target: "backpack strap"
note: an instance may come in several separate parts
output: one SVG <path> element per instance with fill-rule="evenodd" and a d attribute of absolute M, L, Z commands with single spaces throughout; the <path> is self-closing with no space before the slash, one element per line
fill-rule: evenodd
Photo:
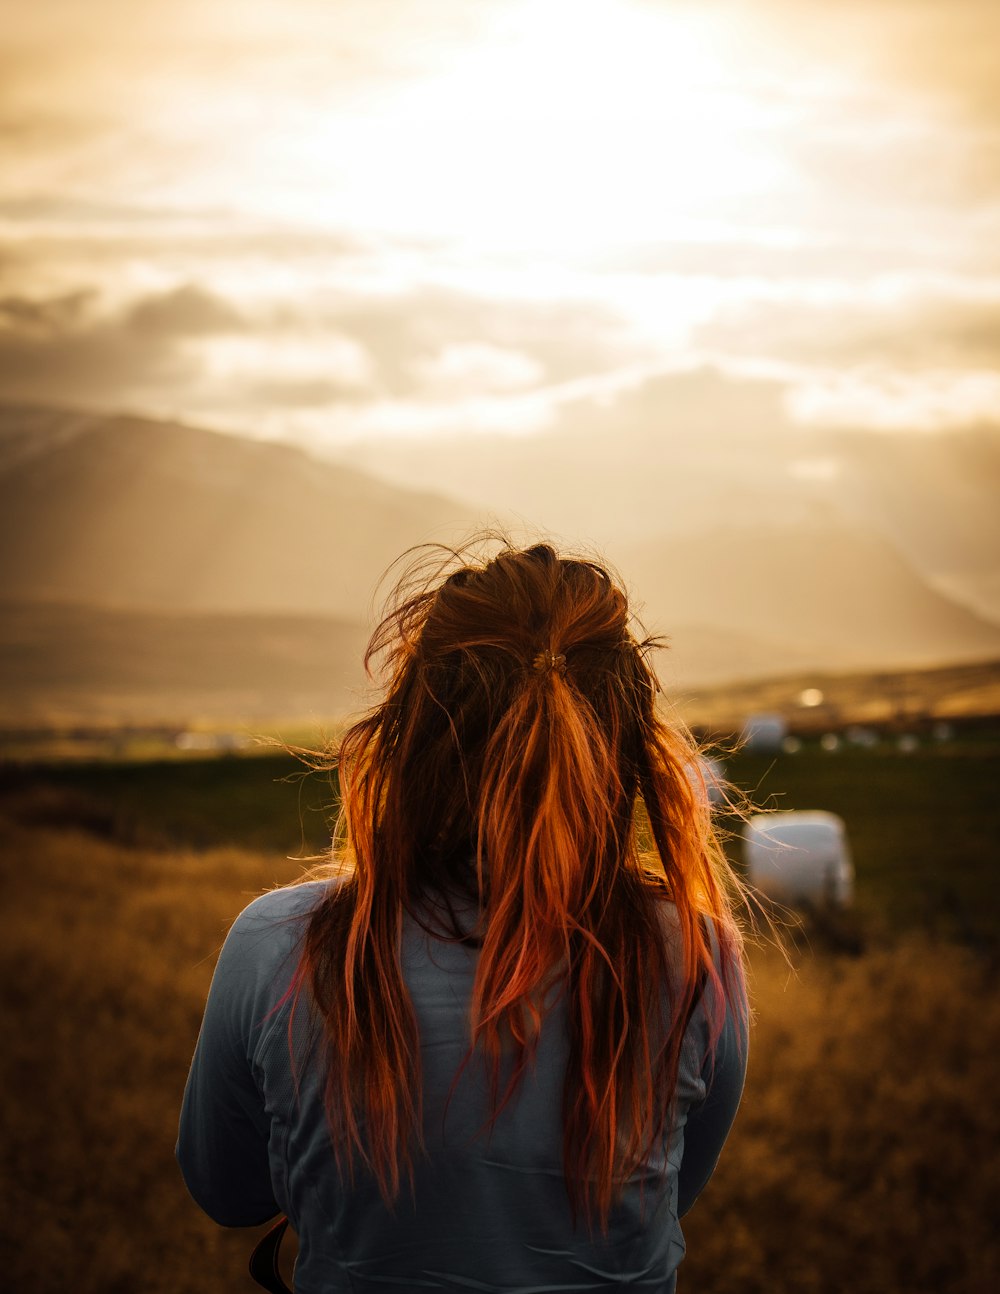
<path fill-rule="evenodd" d="M 289 1223 L 288 1217 L 282 1217 L 271 1227 L 254 1248 L 249 1261 L 249 1274 L 254 1281 L 272 1294 L 293 1294 L 282 1278 L 278 1261 L 281 1242 Z"/>

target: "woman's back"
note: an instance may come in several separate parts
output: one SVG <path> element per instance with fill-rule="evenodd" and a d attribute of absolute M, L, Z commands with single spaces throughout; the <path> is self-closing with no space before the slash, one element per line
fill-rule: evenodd
<path fill-rule="evenodd" d="M 190 1191 L 207 1212 L 226 1224 L 255 1223 L 284 1211 L 300 1238 L 295 1283 L 297 1294 L 409 1289 L 535 1291 L 604 1289 L 617 1284 L 659 1292 L 672 1290 L 684 1247 L 678 1215 L 709 1176 L 732 1121 L 742 1085 L 746 1049 L 731 1018 L 712 1074 L 703 1073 L 708 1031 L 704 1010 L 693 1010 L 680 1061 L 673 1130 L 644 1173 L 629 1183 L 609 1219 L 606 1236 L 573 1217 L 563 1177 L 562 1109 L 568 1042 L 565 1001 L 556 1000 L 545 1019 L 534 1064 L 491 1127 L 489 1085 L 480 1061 L 467 1062 L 469 1009 L 478 952 L 471 944 L 435 937 L 411 917 L 404 926 L 401 964 L 419 1025 L 424 1151 L 416 1162 L 414 1184 L 387 1210 L 376 1179 L 361 1167 L 352 1185 L 343 1180 L 331 1151 L 320 1070 L 311 1063 L 307 1013 L 295 1012 L 297 1074 L 289 1067 L 289 995 L 305 921 L 332 882 L 316 882 L 263 895 L 240 914 L 219 962 L 185 1098 L 177 1153 Z M 253 1166 L 243 1159 L 248 1108 L 266 1113 L 267 1154 Z M 685 1155 L 684 1123 L 690 1118 L 698 1150 Z M 706 1111 L 706 1076 L 721 1099 Z"/>

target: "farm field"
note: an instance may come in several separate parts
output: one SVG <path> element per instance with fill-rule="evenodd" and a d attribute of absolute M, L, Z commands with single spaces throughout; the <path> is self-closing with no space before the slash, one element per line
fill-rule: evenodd
<path fill-rule="evenodd" d="M 948 743 L 903 754 L 888 748 L 729 758 L 728 775 L 760 805 L 829 809 L 845 817 L 857 869 L 857 902 L 847 942 L 820 928 L 788 935 L 788 963 L 765 943 L 752 951 L 752 990 L 756 1015 L 745 1103 L 715 1179 L 685 1224 L 689 1250 L 678 1288 L 708 1294 L 842 1294 L 986 1294 L 1000 1283 L 997 1083 L 1000 1078 L 1000 900 L 997 893 L 1000 745 L 984 738 L 975 745 Z M 266 756 L 152 763 L 10 767 L 0 770 L 0 848 L 3 882 L 3 1232 L 5 1287 L 20 1294 L 251 1291 L 244 1267 L 256 1233 L 218 1230 L 188 1200 L 172 1158 L 178 1103 L 216 953 L 232 917 L 260 889 L 294 879 L 326 840 L 333 796 L 328 778 L 305 777 L 291 758 Z"/>

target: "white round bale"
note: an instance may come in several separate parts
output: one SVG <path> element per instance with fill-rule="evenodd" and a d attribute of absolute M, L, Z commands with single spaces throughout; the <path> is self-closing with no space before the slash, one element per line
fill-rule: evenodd
<path fill-rule="evenodd" d="M 788 906 L 848 906 L 853 898 L 854 871 L 843 820 L 835 814 L 818 810 L 785 812 L 752 816 L 746 823 L 743 833 L 743 854 L 749 882 L 768 897 Z"/>

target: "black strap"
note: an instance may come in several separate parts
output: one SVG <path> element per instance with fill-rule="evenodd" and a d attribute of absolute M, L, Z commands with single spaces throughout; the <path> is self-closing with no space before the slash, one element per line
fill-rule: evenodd
<path fill-rule="evenodd" d="M 282 1278 L 278 1261 L 281 1242 L 289 1223 L 287 1217 L 282 1217 L 260 1240 L 251 1254 L 249 1265 L 249 1272 L 252 1279 L 271 1294 L 293 1294 Z"/>

